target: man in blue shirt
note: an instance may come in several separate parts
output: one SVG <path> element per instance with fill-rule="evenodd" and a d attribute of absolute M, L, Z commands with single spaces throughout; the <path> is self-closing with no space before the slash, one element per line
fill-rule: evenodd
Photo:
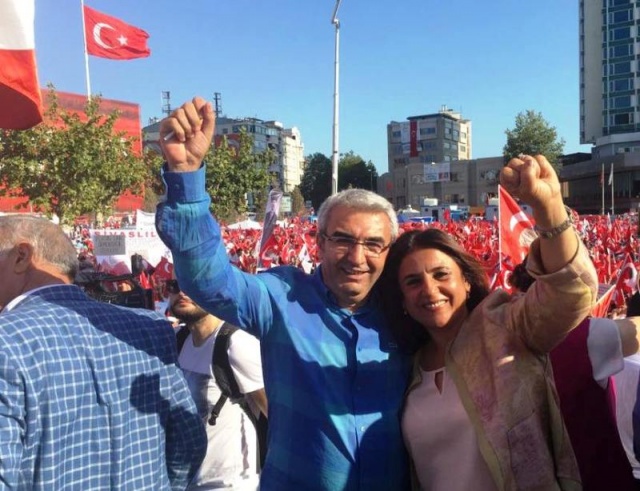
<path fill-rule="evenodd" d="M 167 194 L 157 211 L 156 225 L 162 239 L 172 250 L 176 272 L 182 289 L 205 309 L 260 338 L 265 385 L 269 406 L 269 448 L 261 479 L 261 491 L 306 490 L 400 490 L 408 488 L 408 465 L 399 423 L 399 412 L 409 372 L 409 359 L 398 351 L 372 288 L 382 272 L 388 249 L 399 232 L 393 207 L 383 198 L 366 190 L 350 189 L 328 199 L 318 211 L 318 248 L 322 263 L 313 276 L 293 267 L 276 267 L 258 275 L 244 273 L 230 265 L 218 225 L 209 212 L 210 199 L 205 190 L 205 171 L 202 160 L 211 143 L 216 119 L 210 104 L 198 97 L 182 106 L 160 124 L 160 137 L 167 162 L 164 172 Z"/>
<path fill-rule="evenodd" d="M 206 449 L 206 434 L 181 371 L 178 367 L 174 332 L 167 320 L 153 311 L 116 306 L 91 299 L 77 286 L 71 284 L 78 270 L 76 250 L 60 228 L 47 220 L 28 216 L 0 216 L 0 305 L 4 306 L 0 316 L 0 489 L 25 490 L 184 490 L 200 465 Z"/>

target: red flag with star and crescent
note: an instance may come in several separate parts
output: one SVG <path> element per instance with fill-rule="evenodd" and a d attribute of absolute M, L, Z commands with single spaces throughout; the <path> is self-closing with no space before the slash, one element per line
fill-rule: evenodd
<path fill-rule="evenodd" d="M 514 265 L 521 263 L 528 252 L 531 243 L 535 239 L 536 235 L 532 221 L 520 207 L 513 197 L 499 184 L 499 231 L 500 249 L 503 256 L 509 256 Z"/>
<path fill-rule="evenodd" d="M 99 57 L 118 60 L 127 60 L 146 57 L 150 56 L 150 50 L 147 45 L 148 33 L 141 29 L 126 23 L 114 17 L 84 6 L 85 30 L 86 45 L 88 54 Z"/>

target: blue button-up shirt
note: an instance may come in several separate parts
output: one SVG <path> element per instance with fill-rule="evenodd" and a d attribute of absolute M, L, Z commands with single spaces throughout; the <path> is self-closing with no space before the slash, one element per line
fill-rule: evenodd
<path fill-rule="evenodd" d="M 260 339 L 266 392 L 269 402 L 269 442 L 267 460 L 261 476 L 261 491 L 302 490 L 402 490 L 408 487 L 408 462 L 401 435 L 400 410 L 409 372 L 409 359 L 398 351 L 375 299 L 354 313 L 339 307 L 322 281 L 321 267 L 311 276 L 294 267 L 278 267 L 257 275 L 247 274 L 230 265 L 217 223 L 209 212 L 209 197 L 204 190 L 204 167 L 194 173 L 164 173 L 167 190 L 166 201 L 159 205 L 156 221 L 159 234 L 172 251 L 178 279 L 182 289 L 203 308 L 232 323 L 242 327 Z"/>
<path fill-rule="evenodd" d="M 206 450 L 206 434 L 177 361 L 174 331 L 165 319 L 152 311 L 115 306 L 90 299 L 75 285 L 57 285 L 32 291 L 18 302 L 10 311 L 0 314 L 0 490 L 124 490 L 173 491 L 184 490 L 198 469 Z"/>

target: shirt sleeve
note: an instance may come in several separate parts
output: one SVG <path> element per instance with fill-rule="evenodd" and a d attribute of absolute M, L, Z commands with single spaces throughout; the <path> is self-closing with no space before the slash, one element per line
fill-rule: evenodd
<path fill-rule="evenodd" d="M 20 466 L 22 459 L 23 445 L 26 428 L 24 400 L 26 396 L 24 384 L 19 371 L 10 361 L 7 354 L 0 354 L 0 487 L 4 489 L 18 489 L 19 485 Z"/>
<path fill-rule="evenodd" d="M 264 386 L 262 372 L 262 368 L 259 341 L 254 337 L 242 331 L 236 331 L 230 338 L 228 350 L 229 361 L 235 378 L 240 390 L 243 394 L 247 394 L 263 388 Z"/>
<path fill-rule="evenodd" d="M 231 265 L 221 236 L 220 227 L 209 211 L 210 199 L 205 188 L 205 166 L 196 171 L 180 173 L 174 172 L 163 172 L 166 188 L 165 200 L 158 204 L 156 216 L 156 228 L 160 237 L 172 253 L 176 274 L 182 290 L 200 306 L 220 318 L 244 329 L 260 338 L 270 326 L 273 316 L 269 294 L 264 284 L 257 276 L 245 273 Z"/>
<path fill-rule="evenodd" d="M 622 345 L 619 331 L 617 325 L 613 320 L 606 318 L 590 318 L 589 331 L 587 339 L 588 352 L 592 367 L 594 380 L 605 389 L 608 382 L 608 378 L 621 371 L 624 367 L 624 360 L 622 350 Z"/>

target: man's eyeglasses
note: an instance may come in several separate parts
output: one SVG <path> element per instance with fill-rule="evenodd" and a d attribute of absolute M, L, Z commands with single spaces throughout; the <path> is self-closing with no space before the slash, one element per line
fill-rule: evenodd
<path fill-rule="evenodd" d="M 168 279 L 165 283 L 166 288 L 169 293 L 176 294 L 180 293 L 180 288 L 177 280 L 173 279 L 169 280 Z"/>
<path fill-rule="evenodd" d="M 330 236 L 326 234 L 322 233 L 322 237 L 331 243 L 334 250 L 340 253 L 347 253 L 354 247 L 357 245 L 363 245 L 364 256 L 376 258 L 380 256 L 383 252 L 389 248 L 390 244 L 385 244 L 380 241 L 374 240 L 358 240 L 353 237 L 340 235 L 334 235 Z"/>

